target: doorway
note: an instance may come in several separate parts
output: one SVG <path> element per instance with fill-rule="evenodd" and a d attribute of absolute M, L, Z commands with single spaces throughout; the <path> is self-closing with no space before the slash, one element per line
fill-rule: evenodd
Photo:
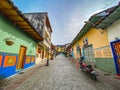
<path fill-rule="evenodd" d="M 16 67 L 16 70 L 20 70 L 24 68 L 25 59 L 27 47 L 21 45 L 20 47 L 19 56 L 18 54 L 18 59 Z"/>
<path fill-rule="evenodd" d="M 83 52 L 85 60 L 88 64 L 90 64 L 94 66 L 95 64 L 94 53 L 93 49 L 93 45 L 89 45 L 83 48 Z"/>

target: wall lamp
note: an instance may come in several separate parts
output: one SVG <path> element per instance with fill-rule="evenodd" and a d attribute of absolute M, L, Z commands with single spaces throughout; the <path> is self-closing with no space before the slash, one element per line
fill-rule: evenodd
<path fill-rule="evenodd" d="M 88 24 L 88 23 L 92 24 L 93 27 L 97 26 L 91 21 L 84 21 L 84 23 Z M 95 28 L 100 31 L 101 34 L 103 34 L 105 30 L 104 30 L 100 28 Z"/>

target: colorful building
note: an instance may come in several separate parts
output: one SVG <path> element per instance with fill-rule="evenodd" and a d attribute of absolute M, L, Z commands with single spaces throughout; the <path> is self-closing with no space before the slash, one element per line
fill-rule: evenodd
<path fill-rule="evenodd" d="M 53 60 L 56 56 L 57 52 L 55 47 L 52 43 L 51 46 L 51 60 Z"/>
<path fill-rule="evenodd" d="M 69 57 L 71 52 L 70 51 L 70 43 L 66 43 L 68 44 L 65 44 L 65 53 L 67 57 Z"/>
<path fill-rule="evenodd" d="M 65 53 L 65 45 L 56 45 L 56 49 L 58 53 Z"/>
<path fill-rule="evenodd" d="M 52 30 L 49 19 L 48 14 L 47 12 L 42 12 L 38 13 L 26 13 L 24 14 L 25 16 L 29 21 L 35 28 L 38 33 L 43 37 L 43 41 L 38 42 L 37 47 L 36 62 L 36 64 L 39 64 L 44 63 L 42 64 L 46 63 L 46 60 L 51 58 L 51 36 Z"/>
<path fill-rule="evenodd" d="M 36 48 L 37 42 L 38 42 L 44 39 L 41 36 L 35 29 L 28 21 L 24 16 L 13 4 L 10 0 L 1 0 L 0 3 L 0 36 L 1 36 L 0 41 L 0 74 L 2 74 L 6 77 L 8 77 L 18 72 L 31 66 L 35 64 Z"/>
<path fill-rule="evenodd" d="M 120 34 L 119 36 L 120 29 L 119 31 L 120 27 L 120 19 L 119 21 L 120 17 L 120 2 L 119 5 L 115 6 L 110 9 L 110 12 L 106 18 L 101 20 L 101 22 L 95 27 L 97 28 L 101 28 L 107 31 L 108 33 L 108 39 L 111 46 L 114 59 L 115 70 L 117 75 L 120 75 L 120 56 L 119 58 L 120 54 Z"/>
<path fill-rule="evenodd" d="M 94 65 L 98 68 L 104 71 L 110 72 L 115 74 L 117 69 L 117 75 L 120 71 L 118 63 L 114 63 L 115 60 L 115 62 L 119 61 L 119 57 L 118 59 L 119 54 L 119 50 L 118 43 L 115 45 L 118 45 L 118 46 L 114 46 L 114 44 L 112 43 L 118 42 L 119 42 L 119 35 L 116 33 L 120 33 L 119 32 L 117 29 L 119 28 L 119 21 L 117 21 L 120 17 L 120 12 L 119 14 L 120 9 L 118 4 L 117 6 L 109 8 L 103 11 L 93 15 L 90 18 L 86 23 L 83 28 L 82 28 L 78 34 L 74 39 L 71 44 L 72 52 L 72 57 L 76 59 L 78 59 L 82 56 L 84 56 L 85 61 L 90 64 Z M 116 69 L 115 71 L 115 67 L 116 65 Z M 111 41 L 111 46 L 110 44 Z M 117 37 L 115 36 L 117 35 Z M 117 40 L 115 41 L 113 40 Z M 111 48 L 112 46 L 112 50 Z"/>

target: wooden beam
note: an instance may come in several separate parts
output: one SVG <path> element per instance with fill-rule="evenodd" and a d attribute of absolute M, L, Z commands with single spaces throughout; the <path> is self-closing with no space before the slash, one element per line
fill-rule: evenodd
<path fill-rule="evenodd" d="M 21 17 L 18 15 L 8 15 L 6 14 L 7 17 Z"/>
<path fill-rule="evenodd" d="M 0 6 L 0 11 L 3 11 L 14 10 L 13 8 L 1 8 Z"/>

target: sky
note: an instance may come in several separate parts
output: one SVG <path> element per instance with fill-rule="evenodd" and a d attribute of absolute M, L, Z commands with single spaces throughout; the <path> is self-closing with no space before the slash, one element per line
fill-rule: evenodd
<path fill-rule="evenodd" d="M 87 21 L 92 15 L 108 8 L 113 6 L 118 5 L 119 1 L 120 0 L 11 0 L 18 8 L 22 13 L 39 12 L 48 12 L 49 20 L 50 21 L 53 32 L 52 33 L 52 43 L 55 45 L 62 45 L 67 43 L 71 43 L 76 36 L 80 31 L 85 24 L 84 21 Z"/>

